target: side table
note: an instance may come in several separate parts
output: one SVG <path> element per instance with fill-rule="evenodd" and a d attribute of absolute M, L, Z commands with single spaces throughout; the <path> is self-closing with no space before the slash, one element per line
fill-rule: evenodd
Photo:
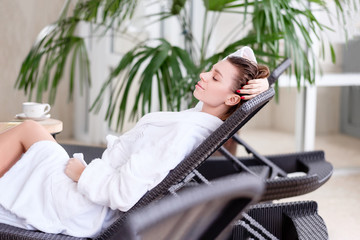
<path fill-rule="evenodd" d="M 47 129 L 49 133 L 53 135 L 55 137 L 56 134 L 60 133 L 63 129 L 63 122 L 59 120 L 50 118 L 48 119 L 42 120 L 40 121 L 36 121 L 46 128 Z M 0 122 L 0 133 L 8 129 L 16 126 L 22 123 L 24 121 L 20 120 L 14 120 L 12 121 L 4 122 Z"/>

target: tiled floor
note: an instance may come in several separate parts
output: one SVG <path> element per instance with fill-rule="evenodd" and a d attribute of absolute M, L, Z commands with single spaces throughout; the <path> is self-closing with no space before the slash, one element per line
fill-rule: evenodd
<path fill-rule="evenodd" d="M 319 215 L 324 219 L 327 226 L 330 240 L 356 239 L 360 239 L 360 232 L 358 229 L 360 223 L 360 139 L 355 138 L 344 135 L 336 134 L 337 135 L 316 136 L 315 149 L 324 151 L 327 160 L 333 164 L 334 168 L 334 173 L 328 182 L 314 192 L 302 196 L 280 200 L 284 201 L 315 200 L 318 204 Z M 269 130 L 245 130 L 241 134 L 242 138 L 259 152 L 265 154 L 286 153 L 295 151 L 294 137 L 292 134 L 277 132 Z M 241 149 L 237 149 L 239 155 L 245 154 Z"/>

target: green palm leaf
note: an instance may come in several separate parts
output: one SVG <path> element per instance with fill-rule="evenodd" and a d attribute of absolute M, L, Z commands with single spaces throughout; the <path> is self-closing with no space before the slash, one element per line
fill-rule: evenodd
<path fill-rule="evenodd" d="M 160 21 L 173 17 L 177 19 L 182 30 L 184 43 L 179 46 L 174 46 L 165 39 L 157 39 L 157 46 L 153 45 L 153 39 L 138 43 L 134 48 L 126 53 L 115 67 L 103 85 L 91 108 L 96 113 L 104 101 L 105 92 L 111 91 L 106 108 L 106 119 L 110 124 L 114 123 L 119 129 L 123 126 L 128 110 L 130 119 L 134 119 L 152 110 L 154 99 L 159 103 L 159 110 L 179 110 L 185 104 L 191 104 L 193 100 L 191 92 L 200 72 L 208 69 L 215 63 L 240 47 L 247 45 L 253 48 L 259 62 L 267 65 L 271 68 L 275 67 L 283 58 L 290 57 L 293 61 L 291 72 L 295 74 L 299 88 L 302 80 L 314 83 L 318 68 L 312 44 L 316 38 L 322 45 L 325 41 L 322 35 L 324 30 L 330 30 L 329 26 L 320 22 L 309 7 L 309 4 L 318 10 L 330 14 L 325 0 L 280 0 L 276 1 L 264 0 L 203 0 L 204 10 L 202 36 L 197 40 L 192 33 L 192 21 L 189 13 L 190 1 L 182 0 L 172 0 L 168 7 L 155 14 L 150 15 Z M 16 82 L 15 87 L 24 91 L 31 99 L 34 93 L 37 100 L 41 100 L 44 93 L 49 91 L 49 103 L 55 103 L 57 89 L 63 77 L 66 65 L 70 63 L 69 82 L 69 99 L 72 98 L 75 81 L 80 81 L 80 93 L 85 86 L 91 86 L 90 65 L 84 38 L 75 35 L 75 30 L 80 22 L 90 23 L 95 26 L 95 33 L 102 35 L 110 29 L 114 29 L 122 33 L 125 28 L 122 24 L 133 17 L 138 1 L 134 0 L 78 0 L 72 14 L 68 13 L 71 0 L 67 0 L 58 20 L 43 30 L 22 63 Z M 213 39 L 213 30 L 218 23 L 219 15 L 228 13 L 236 14 L 240 17 L 234 18 L 238 29 L 245 31 L 239 36 L 229 33 L 230 38 L 225 38 L 227 45 L 218 48 L 209 55 L 209 44 Z M 358 5 L 357 1 L 335 1 L 338 21 L 345 22 L 346 11 L 343 4 L 353 4 L 355 9 Z M 329 45 L 332 61 L 336 59 L 334 50 L 331 44 Z M 136 96 L 131 96 L 131 90 L 136 88 Z M 324 57 L 325 48 L 323 44 L 320 48 Z"/>

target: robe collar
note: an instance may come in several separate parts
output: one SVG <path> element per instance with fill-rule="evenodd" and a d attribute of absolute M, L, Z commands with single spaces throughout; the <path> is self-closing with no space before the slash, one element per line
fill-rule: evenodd
<path fill-rule="evenodd" d="M 207 113 L 200 112 L 198 108 L 194 108 L 179 112 L 154 112 L 147 114 L 141 118 L 137 125 L 150 124 L 159 126 L 176 123 L 189 123 L 197 125 L 208 129 L 212 131 L 216 130 L 223 122 L 222 120 L 217 117 Z"/>

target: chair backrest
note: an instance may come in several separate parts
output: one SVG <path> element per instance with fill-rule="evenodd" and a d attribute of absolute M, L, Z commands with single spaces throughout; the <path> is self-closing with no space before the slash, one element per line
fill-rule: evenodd
<path fill-rule="evenodd" d="M 168 174 L 165 179 L 150 191 L 144 195 L 134 207 L 137 208 L 148 204 L 158 198 L 160 198 L 167 194 L 169 188 L 174 185 L 185 179 L 188 175 L 208 158 L 220 147 L 235 133 L 274 96 L 274 89 L 270 88 L 270 89 L 249 100 L 238 109 L 217 129 L 208 137 Z"/>
<path fill-rule="evenodd" d="M 226 239 L 231 232 L 232 226 L 235 220 L 239 219 L 242 212 L 251 204 L 256 202 L 262 194 L 264 188 L 264 184 L 260 179 L 248 174 L 239 174 L 228 176 L 213 182 L 210 186 L 204 184 L 199 186 L 183 190 L 176 196 L 168 196 L 137 211 L 129 215 L 122 229 L 113 239 L 143 240 L 150 239 L 164 240 L 168 239 L 177 240 L 200 239 Z"/>
<path fill-rule="evenodd" d="M 291 63 L 291 59 L 289 58 L 288 58 L 283 61 L 273 70 L 268 78 L 269 84 L 271 85 L 275 83 L 283 72 L 289 67 L 290 67 Z"/>

